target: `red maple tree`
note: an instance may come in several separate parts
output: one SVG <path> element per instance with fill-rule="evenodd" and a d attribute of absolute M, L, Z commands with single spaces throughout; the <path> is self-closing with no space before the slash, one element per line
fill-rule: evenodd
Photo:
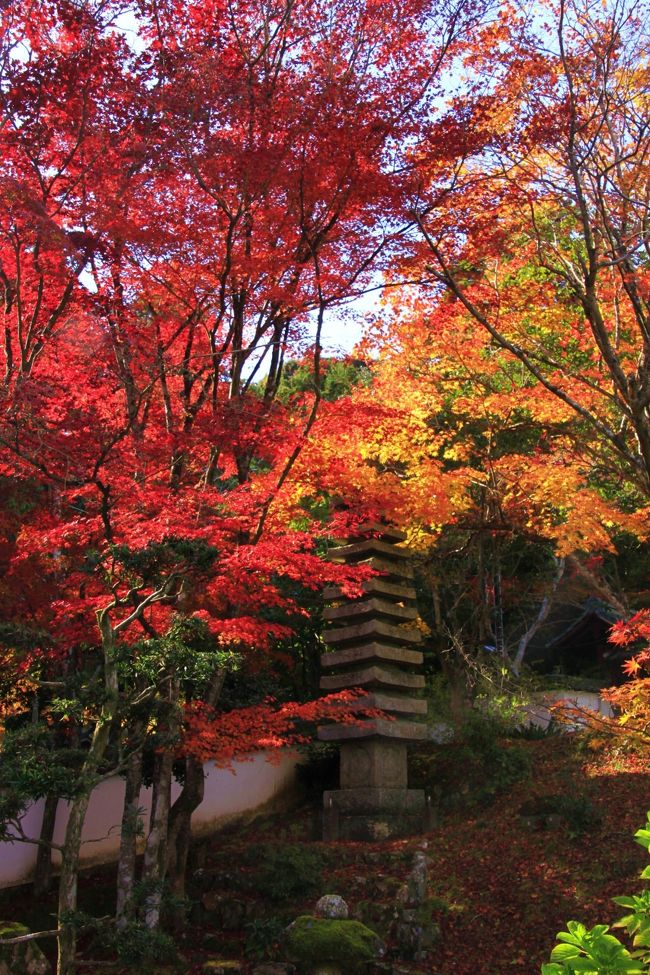
<path fill-rule="evenodd" d="M 302 0 L 272 8 L 253 0 L 234 6 L 222 3 L 39 3 L 3 6 L 1 34 L 3 174 L 0 183 L 0 285 L 3 299 L 2 384 L 0 388 L 0 471 L 3 499 L 2 650 L 14 684 L 14 713 L 37 693 L 42 716 L 87 739 L 66 833 L 59 906 L 63 916 L 74 910 L 81 829 L 92 785 L 113 766 L 127 769 L 126 823 L 137 805 L 142 749 L 151 720 L 169 743 L 181 730 L 180 702 L 191 697 L 214 705 L 231 655 L 264 656 L 302 610 L 278 581 L 290 579 L 314 589 L 326 582 L 353 585 L 351 572 L 320 559 L 313 539 L 325 529 L 298 506 L 275 503 L 313 426 L 320 397 L 320 343 L 329 308 L 363 289 L 399 243 L 400 157 L 424 109 L 439 90 L 437 78 L 458 37 L 481 15 L 476 6 L 460 2 L 433 6 L 418 0 L 400 6 Z M 189 755 L 185 793 L 175 811 L 169 809 L 172 749 L 165 746 L 157 759 L 157 797 L 144 861 L 153 892 L 143 912 L 146 926 L 157 927 L 168 834 L 182 835 L 200 791 L 200 771 Z M 312 348 L 315 393 L 285 406 L 276 397 L 287 350 Z M 128 918 L 136 840 L 124 831 L 120 865 L 120 919 Z M 64 922 L 59 935 L 59 975 L 74 969 L 75 927 Z"/>

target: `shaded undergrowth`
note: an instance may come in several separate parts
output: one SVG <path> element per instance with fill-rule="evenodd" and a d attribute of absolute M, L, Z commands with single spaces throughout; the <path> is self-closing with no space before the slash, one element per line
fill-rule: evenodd
<path fill-rule="evenodd" d="M 514 760 L 494 755 L 492 742 L 486 748 L 495 761 L 471 768 L 457 759 L 439 770 L 439 789 L 456 795 L 452 803 L 439 794 L 439 823 L 427 838 L 431 863 L 428 908 L 441 933 L 433 958 L 420 964 L 399 961 L 405 971 L 454 975 L 532 975 L 547 958 L 557 932 L 573 917 L 589 925 L 618 916 L 612 897 L 635 889 L 645 853 L 630 840 L 650 804 L 650 772 L 647 764 L 628 756 L 591 755 L 580 750 L 573 738 L 554 736 L 546 739 L 500 743 L 501 749 L 519 756 Z M 338 893 L 348 901 L 352 913 L 391 942 L 396 894 L 409 870 L 419 838 L 371 844 L 319 842 L 317 808 L 309 802 L 292 812 L 221 833 L 199 844 L 192 875 L 187 931 L 177 941 L 185 972 L 198 971 L 205 958 L 219 956 L 244 959 L 249 963 L 281 956 L 282 928 L 324 893 Z M 23 921 L 36 930 L 52 927 L 53 898 L 35 904 L 27 888 L 0 893 L 0 913 L 4 919 Z M 115 869 L 106 867 L 83 874 L 80 895 L 81 909 L 101 917 L 111 912 Z M 432 775 L 424 756 L 414 763 L 416 776 Z M 42 945 L 51 953 L 52 943 Z"/>

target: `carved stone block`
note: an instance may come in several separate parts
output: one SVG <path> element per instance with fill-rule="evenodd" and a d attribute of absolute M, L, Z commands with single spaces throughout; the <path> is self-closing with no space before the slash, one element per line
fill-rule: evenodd
<path fill-rule="evenodd" d="M 405 742 L 371 738 L 367 740 L 342 743 L 340 750 L 340 789 L 351 789 L 357 787 L 365 787 L 399 789 L 407 789 L 407 755 Z"/>

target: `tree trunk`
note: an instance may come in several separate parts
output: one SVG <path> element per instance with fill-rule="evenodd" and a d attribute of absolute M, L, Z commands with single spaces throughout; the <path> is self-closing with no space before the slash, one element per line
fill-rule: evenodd
<path fill-rule="evenodd" d="M 58 913 L 59 923 L 57 975 L 74 975 L 76 968 L 75 964 L 76 948 L 76 928 L 70 922 L 69 915 L 77 910 L 77 889 L 79 858 L 82 831 L 90 795 L 88 791 L 73 801 L 69 808 L 69 815 L 62 855 L 62 863 L 59 884 Z"/>
<path fill-rule="evenodd" d="M 103 759 L 109 742 L 111 726 L 117 712 L 119 700 L 119 686 L 115 660 L 115 635 L 107 610 L 98 612 L 98 623 L 101 635 L 104 658 L 104 702 L 96 722 L 89 750 L 80 773 L 77 794 L 69 805 L 68 819 L 62 853 L 62 862 L 59 883 L 58 914 L 58 946 L 57 975 L 75 975 L 76 929 L 69 916 L 77 910 L 77 885 L 82 831 L 91 792 L 96 783 L 97 771 Z"/>
<path fill-rule="evenodd" d="M 117 677 L 112 667 L 106 681 L 109 692 L 96 725 L 90 749 L 82 770 L 79 792 L 70 804 L 64 844 L 62 851 L 62 863 L 59 881 L 58 920 L 59 929 L 57 975 L 75 975 L 76 927 L 69 916 L 77 911 L 77 886 L 82 830 L 92 790 L 96 782 L 96 773 L 105 753 L 109 740 L 111 724 L 117 709 Z M 114 679 L 114 693 L 110 690 Z"/>
<path fill-rule="evenodd" d="M 33 884 L 33 895 L 35 899 L 43 896 L 50 889 L 52 874 L 52 850 L 50 845 L 53 839 L 59 797 L 55 795 L 47 795 L 45 798 L 42 824 L 40 834 L 42 845 L 38 847 Z"/>
<path fill-rule="evenodd" d="M 167 702 L 169 715 L 164 750 L 158 756 L 151 815 L 150 828 L 145 847 L 142 881 L 147 890 L 144 903 L 143 918 L 145 926 L 150 930 L 157 930 L 160 924 L 162 893 L 166 874 L 168 825 L 171 800 L 171 786 L 174 755 L 172 748 L 178 737 L 179 727 L 178 702 L 180 687 L 180 681 L 175 677 L 170 677 Z"/>
<path fill-rule="evenodd" d="M 147 890 L 144 906 L 143 915 L 145 926 L 152 931 L 159 928 L 162 897 L 162 890 L 165 877 L 167 829 L 170 805 L 173 756 L 170 751 L 161 756 L 157 768 L 157 776 L 158 780 L 154 804 L 152 808 L 151 826 L 147 838 L 144 857 L 142 880 Z"/>
<path fill-rule="evenodd" d="M 519 675 L 529 643 L 546 620 L 548 616 L 558 587 L 564 573 L 565 563 L 564 557 L 556 560 L 556 573 L 549 592 L 545 595 L 540 606 L 536 619 L 520 638 L 515 656 L 512 662 L 512 670 L 515 675 Z"/>
<path fill-rule="evenodd" d="M 184 906 L 188 857 L 191 843 L 191 815 L 202 801 L 204 796 L 204 772 L 202 763 L 190 756 L 185 761 L 185 780 L 183 789 L 170 812 L 168 831 L 167 868 L 171 891 L 174 896 L 173 925 L 176 930 L 183 929 L 185 921 L 185 910 Z M 213 674 L 210 684 L 203 698 L 205 704 L 210 707 L 215 707 L 219 699 L 227 672 L 225 668 L 217 668 Z"/>
<path fill-rule="evenodd" d="M 185 780 L 183 790 L 170 810 L 168 834 L 167 857 L 167 867 L 170 889 L 174 897 L 173 924 L 176 931 L 183 928 L 185 920 L 185 910 L 184 906 L 187 864 L 191 841 L 191 815 L 202 801 L 204 796 L 204 776 L 203 763 L 192 757 L 187 757 L 185 763 Z"/>
<path fill-rule="evenodd" d="M 133 890 L 135 882 L 137 847 L 137 839 L 140 829 L 140 813 L 139 798 L 142 781 L 142 750 L 139 748 L 129 756 L 126 771 L 126 780 L 117 875 L 116 924 L 118 930 L 124 929 L 133 916 Z M 141 735 L 144 729 L 141 724 L 134 730 L 138 739 Z"/>

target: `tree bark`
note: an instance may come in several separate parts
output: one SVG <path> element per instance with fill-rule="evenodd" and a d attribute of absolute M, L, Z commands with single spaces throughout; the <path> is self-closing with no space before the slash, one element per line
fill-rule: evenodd
<path fill-rule="evenodd" d="M 564 573 L 565 565 L 565 558 L 559 558 L 556 563 L 556 573 L 549 592 L 544 597 L 540 606 L 536 619 L 521 637 L 518 643 L 517 651 L 511 665 L 512 672 L 518 676 L 529 644 L 533 637 L 548 617 L 557 589 Z"/>
<path fill-rule="evenodd" d="M 116 923 L 117 930 L 123 930 L 133 916 L 133 891 L 136 875 L 137 839 L 140 823 L 140 813 L 139 798 L 142 781 L 142 751 L 140 747 L 130 755 L 127 763 L 125 788 L 117 876 Z M 144 728 L 140 723 L 135 730 L 136 739 L 140 738 Z"/>
<path fill-rule="evenodd" d="M 171 800 L 171 786 L 174 757 L 172 748 L 178 736 L 179 727 L 178 704 L 180 681 L 175 677 L 170 677 L 167 696 L 168 719 L 164 749 L 158 756 L 152 805 L 150 828 L 145 847 L 142 881 L 147 889 L 143 911 L 144 924 L 150 930 L 157 930 L 160 925 L 163 886 L 166 878 L 168 825 Z"/>
<path fill-rule="evenodd" d="M 59 799 L 57 795 L 46 795 L 44 803 L 43 818 L 40 835 L 42 843 L 38 848 L 33 884 L 33 893 L 35 899 L 44 895 L 50 888 L 52 876 L 52 866 L 51 843 L 53 838 Z"/>
<path fill-rule="evenodd" d="M 97 771 L 104 757 L 109 741 L 111 725 L 117 712 L 119 689 L 114 657 L 114 633 L 105 613 L 99 616 L 103 640 L 105 660 L 105 700 L 95 726 L 90 748 L 80 775 L 78 794 L 69 805 L 69 814 L 62 854 L 62 863 L 59 884 L 58 915 L 59 925 L 57 975 L 75 975 L 76 938 L 76 929 L 69 916 L 77 910 L 77 886 L 82 830 L 92 790 L 96 782 Z"/>
<path fill-rule="evenodd" d="M 167 868 L 170 890 L 175 901 L 172 913 L 174 930 L 179 930 L 184 927 L 185 917 L 184 901 L 185 897 L 187 864 L 191 841 L 191 817 L 204 798 L 204 772 L 202 763 L 191 756 L 185 759 L 185 782 L 181 793 L 170 810 L 167 846 Z"/>
<path fill-rule="evenodd" d="M 69 916 L 77 910 L 77 890 L 80 848 L 82 831 L 92 786 L 72 802 L 69 808 L 69 814 L 62 856 L 62 863 L 59 884 L 58 913 L 59 925 L 57 975 L 74 975 L 76 968 L 75 962 L 76 952 L 76 929 Z"/>
<path fill-rule="evenodd" d="M 204 777 L 203 764 L 189 755 L 185 763 L 185 780 L 183 789 L 170 811 L 168 831 L 167 862 L 167 870 L 170 881 L 170 889 L 174 897 L 173 925 L 176 930 L 183 929 L 185 921 L 185 910 L 184 906 L 188 857 L 191 844 L 191 816 L 204 798 Z M 227 672 L 225 668 L 216 668 L 209 687 L 202 700 L 210 707 L 215 707 L 219 699 Z"/>

